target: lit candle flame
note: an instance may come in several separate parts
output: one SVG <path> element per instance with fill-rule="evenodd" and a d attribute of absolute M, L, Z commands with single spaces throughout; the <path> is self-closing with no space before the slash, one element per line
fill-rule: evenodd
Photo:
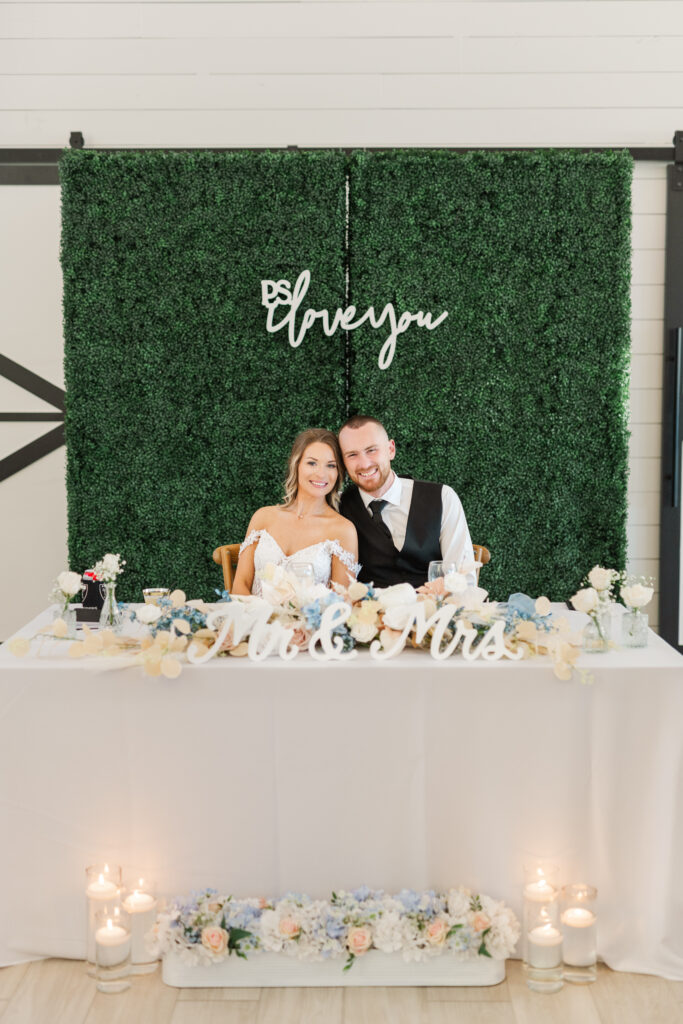
<path fill-rule="evenodd" d="M 103 874 L 100 874 L 99 877 L 99 884 L 104 884 L 104 878 Z"/>
<path fill-rule="evenodd" d="M 108 919 L 107 922 L 107 928 L 108 930 L 112 930 L 113 928 L 113 923 L 111 919 Z"/>

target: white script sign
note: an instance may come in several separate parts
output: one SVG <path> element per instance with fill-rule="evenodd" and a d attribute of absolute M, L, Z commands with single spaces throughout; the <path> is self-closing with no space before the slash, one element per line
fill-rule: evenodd
<path fill-rule="evenodd" d="M 262 280 L 262 303 L 268 310 L 266 327 L 269 333 L 275 333 L 286 327 L 291 347 L 296 348 L 301 344 L 309 328 L 319 319 L 326 335 L 330 338 L 338 329 L 349 331 L 359 327 L 367 321 L 375 329 L 381 328 L 387 320 L 392 331 L 383 343 L 378 359 L 378 367 L 383 370 L 390 366 L 394 356 L 397 338 L 409 328 L 412 322 L 431 331 L 440 325 L 448 315 L 447 310 L 433 320 L 432 314 L 419 311 L 415 313 L 403 312 L 398 319 L 393 304 L 386 304 L 381 313 L 377 314 L 372 306 L 356 319 L 357 311 L 355 306 L 350 306 L 343 310 L 339 308 L 331 318 L 329 310 L 318 311 L 309 308 L 304 312 L 298 328 L 296 322 L 297 313 L 310 285 L 311 275 L 308 269 L 299 275 L 293 290 L 288 280 Z M 277 307 L 285 305 L 289 309 L 278 323 L 274 322 Z"/>
<path fill-rule="evenodd" d="M 377 639 L 370 644 L 370 657 L 375 660 L 385 660 L 400 654 L 414 626 L 419 644 L 431 629 L 430 655 L 437 660 L 448 658 L 459 650 L 466 661 L 473 661 L 480 657 L 485 660 L 520 659 L 523 652 L 510 650 L 504 642 L 504 622 L 500 620 L 493 623 L 475 645 L 477 631 L 456 617 L 459 610 L 446 604 L 427 619 L 423 603 L 416 603 L 411 610 L 403 630 L 391 648 L 385 650 Z M 268 623 L 273 608 L 264 601 L 258 601 L 247 607 L 234 601 L 210 614 L 207 619 L 207 628 L 220 630 L 216 640 L 207 651 L 200 654 L 190 649 L 187 659 L 193 664 L 203 664 L 220 651 L 227 639 L 234 645 L 248 637 L 248 656 L 250 660 L 259 661 L 276 653 L 281 659 L 290 660 L 298 655 L 300 649 L 292 642 L 293 630 L 284 628 L 279 622 Z M 320 661 L 353 659 L 357 656 L 357 649 L 344 651 L 342 638 L 332 631 L 347 621 L 353 610 L 347 602 L 335 602 L 322 613 L 320 628 L 311 637 L 308 654 Z M 452 634 L 446 643 L 445 632 L 450 628 Z"/>

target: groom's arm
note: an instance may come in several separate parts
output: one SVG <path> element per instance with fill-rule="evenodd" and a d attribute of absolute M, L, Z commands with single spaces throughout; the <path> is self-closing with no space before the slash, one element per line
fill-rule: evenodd
<path fill-rule="evenodd" d="M 462 504 L 458 496 L 450 486 L 442 485 L 442 519 L 440 535 L 440 543 L 443 561 L 453 562 L 459 567 L 463 564 L 469 563 L 474 561 L 473 547 Z M 470 572 L 467 577 L 469 585 L 476 586 L 476 573 Z"/>

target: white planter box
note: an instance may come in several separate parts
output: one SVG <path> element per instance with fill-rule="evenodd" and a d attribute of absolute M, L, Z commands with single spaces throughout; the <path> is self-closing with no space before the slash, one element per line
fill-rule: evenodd
<path fill-rule="evenodd" d="M 232 955 L 221 963 L 204 966 L 186 965 L 177 954 L 167 954 L 163 960 L 162 978 L 165 983 L 174 987 L 318 987 L 385 986 L 489 986 L 498 984 L 505 979 L 505 961 L 481 957 L 473 961 L 460 962 L 446 954 L 422 963 L 405 963 L 400 953 L 390 954 L 373 951 L 357 959 L 349 971 L 343 971 L 344 959 L 315 962 L 302 962 L 278 953 L 256 954 L 245 960 Z"/>

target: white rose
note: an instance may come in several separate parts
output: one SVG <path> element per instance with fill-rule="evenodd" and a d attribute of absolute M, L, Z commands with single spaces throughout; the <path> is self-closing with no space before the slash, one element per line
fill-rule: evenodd
<path fill-rule="evenodd" d="M 577 611 L 589 614 L 598 606 L 598 595 L 596 591 L 592 586 L 579 591 L 570 599 L 573 606 Z"/>
<path fill-rule="evenodd" d="M 377 628 L 375 625 L 361 621 L 356 621 L 350 629 L 351 636 L 360 643 L 368 643 L 373 640 L 377 633 Z"/>
<path fill-rule="evenodd" d="M 445 590 L 450 593 L 462 593 L 467 589 L 468 585 L 467 576 L 457 572 L 453 572 L 446 575 L 444 579 Z"/>
<path fill-rule="evenodd" d="M 644 586 L 640 584 L 633 584 L 633 585 L 621 587 L 621 597 L 628 608 L 641 608 L 648 604 L 652 598 L 654 591 L 652 587 Z"/>
<path fill-rule="evenodd" d="M 150 604 L 145 604 L 136 610 L 136 618 L 144 625 L 149 625 L 155 622 L 161 615 L 162 611 L 158 606 Z"/>
<path fill-rule="evenodd" d="M 418 594 L 413 587 L 408 583 L 402 583 L 384 589 L 378 592 L 378 598 L 380 607 L 384 610 L 397 606 L 413 604 L 417 601 Z"/>
<path fill-rule="evenodd" d="M 614 570 L 604 568 L 596 565 L 587 576 L 592 588 L 598 591 L 606 590 L 610 588 L 615 576 Z"/>
<path fill-rule="evenodd" d="M 408 606 L 391 606 L 384 614 L 384 622 L 385 626 L 391 629 L 402 631 L 405 627 L 409 620 L 413 618 L 415 608 L 415 604 Z"/>
<path fill-rule="evenodd" d="M 60 573 L 57 579 L 58 588 L 67 596 L 74 596 L 81 591 L 81 577 L 77 572 L 65 571 Z"/>

